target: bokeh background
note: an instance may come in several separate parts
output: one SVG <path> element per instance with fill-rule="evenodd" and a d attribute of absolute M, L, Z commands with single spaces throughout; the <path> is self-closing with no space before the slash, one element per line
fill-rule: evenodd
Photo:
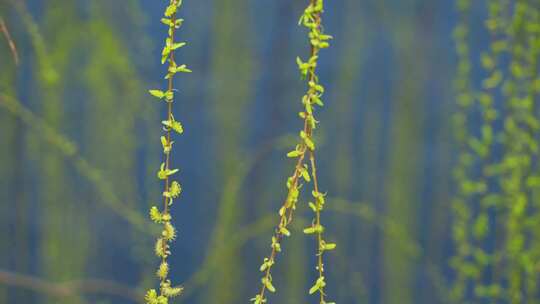
<path fill-rule="evenodd" d="M 153 242 L 156 231 L 147 217 L 147 210 L 160 196 L 160 183 L 155 177 L 160 163 L 160 106 L 146 91 L 163 86 L 164 67 L 159 63 L 165 31 L 159 20 L 168 1 L 0 0 L 0 14 L 17 47 L 19 64 L 15 62 L 5 37 L 0 38 L 0 303 L 116 303 L 138 303 L 144 290 L 155 284 Z M 341 304 L 358 303 L 447 303 L 455 275 L 448 262 L 455 252 L 452 234 L 453 168 L 459 148 L 453 139 L 451 118 L 457 107 L 454 82 L 458 60 L 452 35 L 459 18 L 454 1 L 410 0 L 325 0 L 324 30 L 335 37 L 330 48 L 322 51 L 318 72 L 326 89 L 325 106 L 319 113 L 320 127 L 316 130 L 321 186 L 329 194 L 323 218 L 329 239 L 338 243 L 338 249 L 327 255 L 326 266 L 329 298 Z M 179 34 L 188 44 L 177 56 L 194 71 L 177 78 L 178 97 L 174 116 L 183 122 L 186 133 L 176 140 L 173 161 L 185 190 L 171 212 L 180 235 L 172 247 L 172 279 L 184 282 L 187 292 L 173 303 L 246 303 L 257 292 L 261 259 L 269 253 L 270 238 L 294 163 L 284 155 L 293 147 L 302 122 L 297 117 L 305 85 L 298 73 L 295 58 L 308 56 L 307 32 L 296 23 L 308 1 L 272 0 L 185 0 L 181 15 L 186 21 Z M 312 217 L 303 198 L 290 237 L 285 240 L 273 278 L 278 292 L 270 297 L 270 303 L 316 303 L 307 293 L 315 276 L 315 241 L 300 232 Z M 485 2 L 471 8 L 473 19 L 486 17 Z M 487 45 L 487 33 L 475 32 L 472 41 Z"/>

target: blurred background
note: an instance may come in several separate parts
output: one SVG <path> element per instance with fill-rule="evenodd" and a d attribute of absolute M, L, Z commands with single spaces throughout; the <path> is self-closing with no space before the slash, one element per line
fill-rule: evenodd
<path fill-rule="evenodd" d="M 160 198 L 161 186 L 155 175 L 161 161 L 160 123 L 164 110 L 146 91 L 164 86 L 164 67 L 158 62 L 166 32 L 159 20 L 168 1 L 0 0 L 0 20 L 4 27 L 0 41 L 0 303 L 117 303 L 141 303 L 143 290 L 156 285 L 153 245 L 156 229 L 147 217 L 148 209 Z M 471 250 L 457 251 L 453 208 L 458 186 L 452 177 L 462 150 L 454 138 L 452 116 L 459 111 L 455 81 L 458 70 L 478 83 L 485 75 L 481 69 L 471 69 L 458 55 L 454 39 L 467 1 L 393 0 L 325 0 L 324 30 L 335 37 L 330 48 L 322 51 L 318 71 L 326 88 L 324 108 L 319 111 L 320 127 L 316 130 L 321 188 L 328 193 L 323 219 L 329 240 L 337 242 L 338 249 L 325 256 L 329 299 L 341 304 L 355 303 L 426 304 L 458 302 L 463 303 L 505 303 L 510 301 L 477 299 L 479 285 L 499 282 L 503 289 L 511 284 L 503 277 L 494 277 L 490 271 L 471 274 L 450 262 L 454 256 L 465 257 L 457 263 L 466 263 Z M 262 258 L 268 254 L 271 234 L 286 190 L 285 183 L 295 164 L 284 156 L 294 146 L 302 123 L 297 117 L 305 87 L 297 69 L 296 56 L 307 58 L 308 46 L 305 30 L 296 23 L 308 1 L 272 0 L 242 0 L 202 1 L 185 0 L 181 13 L 185 21 L 178 37 L 189 44 L 178 52 L 179 62 L 187 64 L 194 72 L 178 76 L 175 85 L 179 90 L 174 116 L 184 124 L 185 133 L 176 139 L 172 166 L 179 169 L 184 192 L 171 211 L 180 237 L 172 244 L 171 275 L 174 281 L 184 282 L 186 290 L 174 303 L 246 303 L 258 291 Z M 315 277 L 315 241 L 301 232 L 312 219 L 306 200 L 301 198 L 291 237 L 285 240 L 273 277 L 278 292 L 269 297 L 269 303 L 316 303 L 307 293 Z M 477 1 L 468 11 L 471 44 L 471 60 L 479 61 L 481 49 L 489 45 L 490 36 L 483 26 L 491 7 L 496 1 Z M 455 291 L 459 274 L 464 274 L 464 290 Z M 513 298 L 512 303 L 538 303 L 531 295 L 530 300 Z M 17 50 L 16 57 L 8 45 L 7 31 Z M 476 230 L 490 226 L 489 221 L 476 222 Z M 474 129 L 482 124 L 480 117 L 467 125 Z"/>

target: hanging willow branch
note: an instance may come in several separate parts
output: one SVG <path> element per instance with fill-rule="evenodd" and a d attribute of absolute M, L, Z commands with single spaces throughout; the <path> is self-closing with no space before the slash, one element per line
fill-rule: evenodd
<path fill-rule="evenodd" d="M 323 237 L 324 228 L 321 222 L 321 212 L 324 207 L 325 195 L 319 191 L 315 159 L 315 151 L 316 145 L 313 139 L 313 132 L 318 122 L 315 118 L 314 111 L 316 106 L 323 106 L 322 97 L 324 90 L 316 74 L 316 69 L 320 50 L 329 47 L 329 41 L 332 37 L 323 33 L 321 23 L 321 15 L 323 11 L 323 0 L 311 0 L 301 17 L 299 23 L 308 29 L 311 48 L 310 56 L 306 62 L 297 57 L 297 63 L 303 79 L 307 79 L 308 91 L 302 99 L 304 110 L 298 114 L 303 121 L 304 128 L 299 134 L 300 140 L 295 149 L 286 155 L 290 158 L 296 158 L 296 163 L 293 175 L 288 178 L 287 182 L 288 194 L 279 212 L 280 219 L 271 242 L 272 251 L 269 256 L 265 258 L 259 270 L 265 274 L 261 280 L 261 290 L 251 301 L 257 304 L 267 303 L 266 290 L 274 293 L 277 289 L 273 286 L 271 271 L 276 261 L 277 252 L 281 252 L 281 242 L 284 236 L 290 236 L 288 226 L 292 221 L 300 190 L 303 182 L 309 183 L 313 178 L 313 188 L 312 195 L 315 202 L 308 203 L 315 215 L 311 226 L 305 229 L 303 233 L 315 235 L 317 240 L 317 265 L 318 277 L 308 294 L 320 293 L 320 304 L 332 304 L 326 301 L 323 255 L 325 251 L 336 249 L 336 245 L 325 241 Z M 309 157 L 309 165 L 306 163 Z"/>
<path fill-rule="evenodd" d="M 468 34 L 470 25 L 465 22 L 470 14 L 471 0 L 457 0 L 461 21 L 456 30 L 456 44 L 459 57 L 458 80 L 458 97 L 459 111 L 456 116 L 458 141 L 461 151 L 454 177 L 459 186 L 454 205 L 454 238 L 457 248 L 451 263 L 457 273 L 452 294 L 457 302 L 494 302 L 517 303 L 534 302 L 538 297 L 538 271 L 540 248 L 538 223 L 540 178 L 538 174 L 539 156 L 540 121 L 538 117 L 538 97 L 540 93 L 540 81 L 538 77 L 538 57 L 540 53 L 540 8 L 536 2 L 527 0 L 507 1 L 492 0 L 486 1 L 487 17 L 484 21 L 485 28 L 490 36 L 490 44 L 481 53 L 479 62 L 486 76 L 481 83 L 481 88 L 476 88 L 471 75 L 474 65 L 469 59 L 471 42 Z"/>
<path fill-rule="evenodd" d="M 177 12 L 181 6 L 183 0 L 170 0 L 170 4 L 166 7 L 165 18 L 160 19 L 162 23 L 168 26 L 168 33 L 162 53 L 162 64 L 168 63 L 167 73 L 165 77 L 168 81 L 167 90 L 149 90 L 150 94 L 157 98 L 166 102 L 167 106 L 167 119 L 162 121 L 165 136 L 161 136 L 161 140 L 164 156 L 164 161 L 161 165 L 156 177 L 164 182 L 163 201 L 163 206 L 161 210 L 155 205 L 150 210 L 150 217 L 156 223 L 164 225 L 161 235 L 157 240 L 155 246 L 155 254 L 162 259 L 156 274 L 160 281 L 159 293 L 154 289 L 149 290 L 144 298 L 148 304 L 168 304 L 168 299 L 180 295 L 183 289 L 182 287 L 173 287 L 169 275 L 169 266 L 166 258 L 171 254 L 169 243 L 176 238 L 176 228 L 171 224 L 172 220 L 170 210 L 173 200 L 179 196 L 181 192 L 181 187 L 178 181 L 172 181 L 171 176 L 178 172 L 178 169 L 171 169 L 171 153 L 173 144 L 172 135 L 173 132 L 181 134 L 183 130 L 181 123 L 174 118 L 172 106 L 174 99 L 174 93 L 173 80 L 176 73 L 181 72 L 192 72 L 183 65 L 177 65 L 174 55 L 174 51 L 182 47 L 187 43 L 181 42 L 175 42 L 175 30 L 181 27 L 184 19 L 177 18 Z"/>

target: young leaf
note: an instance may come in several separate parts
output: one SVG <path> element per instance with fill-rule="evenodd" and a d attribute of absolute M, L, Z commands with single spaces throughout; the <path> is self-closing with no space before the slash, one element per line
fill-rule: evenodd
<path fill-rule="evenodd" d="M 161 140 L 162 145 L 164 153 L 167 154 L 172 150 L 172 146 L 173 142 L 168 142 L 166 137 L 165 136 L 161 136 L 160 140 Z"/>
<path fill-rule="evenodd" d="M 313 227 L 310 227 L 306 228 L 303 230 L 304 234 L 312 234 L 316 232 L 315 228 Z"/>
<path fill-rule="evenodd" d="M 184 64 L 181 65 L 177 67 L 176 68 L 176 72 L 179 72 L 190 73 L 193 71 L 189 69 L 188 69 L 186 65 Z"/>
<path fill-rule="evenodd" d="M 282 226 L 279 229 L 280 233 L 286 236 L 290 236 L 291 234 L 290 232 L 286 227 Z"/>
<path fill-rule="evenodd" d="M 274 261 L 267 258 L 264 258 L 264 262 L 263 263 L 260 267 L 260 271 L 263 272 L 269 268 L 274 264 Z"/>
<path fill-rule="evenodd" d="M 176 237 L 176 230 L 174 226 L 169 222 L 165 222 L 162 233 L 163 238 L 168 241 L 171 241 L 175 239 Z"/>
<path fill-rule="evenodd" d="M 150 289 L 152 290 L 148 290 L 144 298 L 147 304 L 158 304 L 158 295 L 155 289 Z"/>
<path fill-rule="evenodd" d="M 172 19 L 167 18 L 163 18 L 162 17 L 161 22 L 164 24 L 168 26 L 173 26 L 173 24 L 171 20 Z"/>
<path fill-rule="evenodd" d="M 271 280 L 265 277 L 263 279 L 262 277 L 262 282 L 264 285 L 270 292 L 275 293 L 276 291 L 276 290 L 271 281 Z"/>
<path fill-rule="evenodd" d="M 160 90 L 149 90 L 149 93 L 153 96 L 158 98 L 161 99 L 164 97 L 165 97 L 165 92 L 164 92 Z"/>
<path fill-rule="evenodd" d="M 160 223 L 163 221 L 163 217 L 161 212 L 160 212 L 156 206 L 152 206 L 154 207 L 151 207 L 150 212 L 149 212 L 151 220 L 155 222 L 156 223 Z"/>
<path fill-rule="evenodd" d="M 281 248 L 280 244 L 275 236 L 272 237 L 272 242 L 271 247 L 277 252 L 281 252 Z"/>
<path fill-rule="evenodd" d="M 167 179 L 167 177 L 176 173 L 180 170 L 176 169 L 173 169 L 173 170 L 166 168 L 165 167 L 165 163 L 162 163 L 160 167 L 160 169 L 157 174 L 158 178 L 163 180 Z"/>
<path fill-rule="evenodd" d="M 310 182 L 311 180 L 308 170 L 305 168 L 301 170 L 301 174 L 304 179 L 306 182 Z"/>
<path fill-rule="evenodd" d="M 311 288 L 309 291 L 309 295 L 310 294 L 316 293 L 315 292 L 323 289 L 326 285 L 325 281 L 324 280 L 324 276 L 322 276 L 318 278 L 316 282 Z"/>
<path fill-rule="evenodd" d="M 300 156 L 301 154 L 301 152 L 297 150 L 294 150 L 292 151 L 288 153 L 287 152 L 287 157 L 291 158 L 295 158 Z"/>
<path fill-rule="evenodd" d="M 254 302 L 254 304 L 261 304 L 266 303 L 266 299 L 262 298 L 261 295 L 257 294 L 257 295 L 249 300 L 252 302 Z"/>
<path fill-rule="evenodd" d="M 159 267 L 157 271 L 156 272 L 157 277 L 158 277 L 161 279 L 165 279 L 167 276 L 169 271 L 169 267 L 167 263 L 166 262 L 162 262 Z"/>
<path fill-rule="evenodd" d="M 164 296 L 168 298 L 176 297 L 176 296 L 180 295 L 183 291 L 183 287 L 179 286 L 175 287 L 172 287 L 169 279 L 161 284 L 161 291 Z M 168 302 L 164 303 L 165 304 Z"/>
<path fill-rule="evenodd" d="M 324 247 L 325 250 L 334 250 L 336 248 L 336 244 L 334 243 L 326 243 Z"/>

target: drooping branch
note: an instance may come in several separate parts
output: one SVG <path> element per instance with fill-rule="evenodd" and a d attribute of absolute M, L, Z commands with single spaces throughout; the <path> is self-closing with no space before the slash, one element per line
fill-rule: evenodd
<path fill-rule="evenodd" d="M 281 250 L 281 243 L 284 237 L 291 235 L 288 226 L 292 221 L 300 191 L 304 183 L 309 183 L 313 180 L 313 189 L 312 194 L 315 201 L 309 203 L 310 207 L 315 214 L 314 219 L 311 226 L 304 229 L 304 233 L 316 235 L 317 242 L 317 263 L 318 279 L 309 290 L 309 294 L 319 293 L 320 304 L 327 304 L 326 300 L 323 255 L 325 251 L 332 250 L 337 246 L 333 243 L 327 243 L 323 237 L 324 228 L 321 222 L 321 212 L 324 207 L 324 194 L 320 192 L 316 172 L 314 151 L 316 147 L 313 137 L 313 133 L 318 123 L 315 117 L 315 108 L 323 106 L 322 97 L 325 88 L 320 83 L 316 71 L 320 50 L 330 47 L 329 41 L 332 37 L 323 33 L 321 21 L 321 16 L 324 10 L 323 5 L 323 0 L 310 0 L 298 23 L 309 30 L 310 55 L 306 62 L 297 57 L 297 62 L 302 78 L 306 80 L 308 88 L 301 101 L 305 109 L 298 114 L 303 121 L 303 128 L 299 135 L 299 141 L 294 150 L 288 153 L 287 157 L 296 159 L 294 172 L 287 180 L 288 193 L 279 211 L 279 221 L 271 240 L 271 252 L 269 256 L 265 257 L 259 271 L 263 272 L 260 290 L 251 300 L 255 304 L 262 304 L 267 302 L 266 291 L 276 292 L 272 279 L 272 270 L 276 262 L 277 255 Z"/>
<path fill-rule="evenodd" d="M 142 303 L 142 292 L 138 290 L 117 282 L 109 280 L 97 279 L 84 279 L 67 281 L 58 283 L 47 281 L 37 277 L 4 270 L 0 269 L 0 284 L 15 287 L 27 289 L 36 292 L 59 298 L 71 297 L 83 294 L 100 294 L 121 297 L 132 301 L 135 303 Z"/>
<path fill-rule="evenodd" d="M 133 209 L 129 209 L 127 204 L 123 203 L 121 199 L 116 194 L 109 181 L 106 181 L 104 175 L 101 170 L 92 165 L 89 161 L 80 154 L 77 145 L 70 139 L 56 130 L 41 118 L 35 114 L 16 99 L 6 94 L 0 93 L 0 107 L 5 109 L 31 128 L 38 130 L 44 140 L 58 149 L 60 154 L 73 164 L 75 168 L 80 174 L 94 185 L 103 199 L 98 201 L 107 207 L 113 212 L 124 219 L 134 227 L 145 234 L 151 234 L 155 229 L 146 222 L 142 214 Z"/>
<path fill-rule="evenodd" d="M 173 80 L 177 73 L 188 73 L 192 71 L 183 64 L 179 65 L 175 59 L 175 51 L 185 46 L 186 42 L 176 42 L 176 30 L 182 26 L 184 20 L 177 17 L 182 4 L 182 0 L 169 0 L 169 4 L 166 8 L 161 22 L 168 27 L 167 36 L 162 52 L 161 64 L 167 64 L 167 72 L 165 76 L 167 80 L 167 91 L 156 89 L 148 91 L 151 95 L 166 103 L 167 113 L 167 118 L 161 122 L 165 135 L 160 137 L 163 151 L 163 161 L 157 174 L 158 179 L 162 181 L 164 189 L 162 195 L 163 207 L 152 206 L 150 210 L 150 217 L 154 223 L 163 225 L 161 235 L 157 238 L 154 249 L 155 253 L 161 260 L 155 275 L 159 278 L 159 290 L 153 289 L 148 290 L 145 296 L 146 304 L 167 304 L 170 298 L 176 297 L 182 293 L 184 287 L 178 286 L 173 287 L 169 274 L 168 258 L 171 254 L 170 244 L 176 237 L 176 229 L 173 225 L 170 209 L 174 200 L 179 197 L 182 191 L 180 183 L 171 178 L 180 170 L 171 168 L 172 164 L 171 152 L 173 148 L 173 133 L 183 134 L 183 125 L 173 117 L 173 106 L 175 90 Z"/>

